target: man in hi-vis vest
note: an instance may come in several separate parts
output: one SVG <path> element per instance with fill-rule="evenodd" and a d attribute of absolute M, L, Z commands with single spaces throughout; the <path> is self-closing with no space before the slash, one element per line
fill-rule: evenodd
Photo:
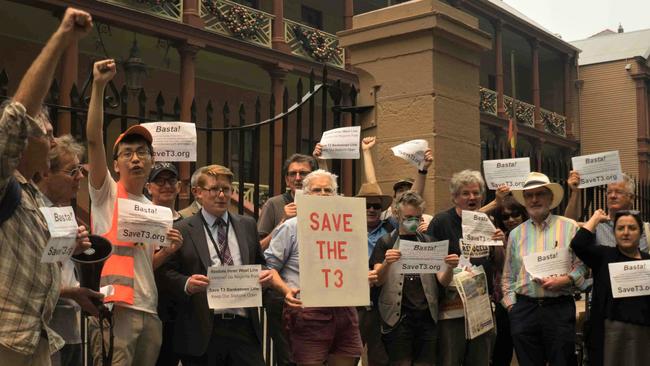
<path fill-rule="evenodd" d="M 152 204 L 143 194 L 143 189 L 149 177 L 153 162 L 152 136 L 144 127 L 137 125 L 130 127 L 117 138 L 113 147 L 113 168 L 119 180 L 114 181 L 108 170 L 103 139 L 103 104 L 105 87 L 117 72 L 114 60 L 105 60 L 94 63 L 93 74 L 94 78 L 88 115 L 87 128 L 89 173 L 89 190 L 91 201 L 91 225 L 93 233 L 102 235 L 113 244 L 113 253 L 104 264 L 101 277 L 101 287 L 111 285 L 114 292 L 105 297 L 104 302 L 113 303 L 114 342 L 113 365 L 155 365 L 162 339 L 162 326 L 157 314 L 157 291 L 153 271 L 183 244 L 180 232 L 174 229 L 168 230 L 167 239 L 172 245 L 163 248 L 154 254 L 154 245 L 117 240 L 118 198 L 125 198 L 148 204 Z M 93 319 L 90 328 L 94 365 L 100 365 L 102 360 L 102 339 L 97 321 Z M 104 331 L 104 338 L 108 344 L 108 332 Z"/>

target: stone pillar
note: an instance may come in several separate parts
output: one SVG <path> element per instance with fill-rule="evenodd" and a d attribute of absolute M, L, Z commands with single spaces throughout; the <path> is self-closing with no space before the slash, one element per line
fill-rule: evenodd
<path fill-rule="evenodd" d="M 573 77 L 572 78 L 573 72 L 572 74 L 573 59 L 570 54 L 565 54 L 564 75 L 564 115 L 566 118 L 566 128 L 567 138 L 571 139 L 575 138 L 573 131 L 572 94 L 572 90 L 571 86 Z"/>
<path fill-rule="evenodd" d="M 273 12 L 274 18 L 272 22 L 272 48 L 278 50 L 289 53 L 290 51 L 285 39 L 284 22 L 284 11 L 283 0 L 273 0 Z"/>
<path fill-rule="evenodd" d="M 532 89 L 534 109 L 534 120 L 535 128 L 542 130 L 544 130 L 544 127 L 541 118 L 540 110 L 541 106 L 540 88 L 539 69 L 539 40 L 534 39 L 531 41 L 532 59 Z"/>
<path fill-rule="evenodd" d="M 191 106 L 195 96 L 195 59 L 197 52 L 201 49 L 198 46 L 185 43 L 178 47 L 178 51 L 180 56 L 180 96 L 179 100 L 180 104 L 180 120 L 184 122 L 191 122 Z M 190 177 L 191 175 L 189 162 L 181 162 L 179 165 L 179 178 L 182 182 L 181 189 L 179 196 L 179 207 L 185 207 L 189 205 L 190 201 Z"/>
<path fill-rule="evenodd" d="M 499 19 L 494 22 L 495 32 L 495 60 L 496 68 L 495 72 L 496 76 L 497 105 L 497 116 L 504 119 L 506 116 L 504 101 L 504 82 L 503 59 L 503 45 L 502 38 L 503 28 L 502 30 L 503 22 Z"/>
<path fill-rule="evenodd" d="M 270 178 L 273 179 L 273 190 L 272 195 L 277 195 L 282 193 L 281 189 L 283 177 L 282 172 L 282 167 L 283 163 L 282 158 L 283 136 L 282 134 L 283 124 L 282 119 L 274 122 L 273 126 L 274 130 L 273 151 L 274 151 L 274 176 Z M 279 115 L 282 111 L 282 105 L 283 93 L 285 86 L 288 69 L 283 68 L 278 66 L 268 70 L 271 80 L 271 90 L 275 99 L 275 108 L 274 115 Z"/>
<path fill-rule="evenodd" d="M 434 212 L 451 206 L 448 184 L 452 174 L 465 168 L 480 169 L 481 156 L 480 145 L 479 84 L 480 53 L 492 47 L 490 36 L 479 29 L 477 19 L 466 13 L 436 0 L 423 0 L 415 2 L 408 2 L 353 17 L 353 29 L 338 33 L 341 45 L 350 49 L 352 65 L 358 73 L 360 86 L 358 105 L 374 104 L 374 110 L 361 116 L 361 124 L 365 135 L 376 135 L 378 139 L 375 164 L 378 181 L 385 193 L 391 194 L 394 181 L 404 177 L 415 177 L 417 169 L 392 155 L 390 147 L 414 139 L 426 139 L 433 151 L 434 161 L 428 173 L 426 190 L 427 212 Z"/>
<path fill-rule="evenodd" d="M 65 51 L 62 58 L 61 67 L 60 92 L 60 99 L 59 103 L 64 106 L 71 106 L 71 100 L 70 93 L 73 85 L 77 83 L 78 73 L 78 57 L 79 51 L 77 42 L 72 42 Z M 56 135 L 72 134 L 72 124 L 70 111 L 63 110 L 59 110 Z"/>
<path fill-rule="evenodd" d="M 344 30 L 348 30 L 352 29 L 352 20 L 354 13 L 354 9 L 353 0 L 344 0 Z M 350 53 L 346 51 L 345 56 L 344 64 L 346 69 L 351 69 L 350 58 Z"/>

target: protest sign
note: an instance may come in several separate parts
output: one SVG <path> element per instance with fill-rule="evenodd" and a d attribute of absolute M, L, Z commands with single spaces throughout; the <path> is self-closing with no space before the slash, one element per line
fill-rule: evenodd
<path fill-rule="evenodd" d="M 50 234 L 50 238 L 44 251 L 41 258 L 42 263 L 62 262 L 66 259 L 70 258 L 76 246 L 76 239 L 78 228 L 74 212 L 72 207 L 41 207 L 40 209 L 47 223 Z"/>
<path fill-rule="evenodd" d="M 415 139 L 417 140 L 412 140 L 393 147 L 391 149 L 394 155 L 403 159 L 420 169 L 424 169 L 424 156 L 425 152 L 428 147 L 428 141 L 421 139 Z"/>
<path fill-rule="evenodd" d="M 401 253 L 401 257 L 396 264 L 399 273 L 410 274 L 415 274 L 436 273 L 447 268 L 444 259 L 448 253 L 449 240 L 434 242 L 419 242 L 404 240 L 400 240 L 399 245 L 399 249 Z"/>
<path fill-rule="evenodd" d="M 614 298 L 619 298 L 650 295 L 650 260 L 641 260 L 639 261 L 631 261 L 615 263 L 609 263 L 610 280 L 611 284 L 612 294 Z"/>
<path fill-rule="evenodd" d="M 334 196 L 325 197 L 308 195 L 296 196 L 299 252 L 300 280 L 300 297 L 305 307 L 328 306 L 364 306 L 369 304 L 367 233 L 365 199 Z"/>
<path fill-rule="evenodd" d="M 153 122 L 149 123 L 143 123 L 142 126 L 148 129 L 153 138 L 153 142 L 154 158 L 156 162 L 167 162 L 196 161 L 197 141 L 196 127 L 194 123 L 178 122 Z"/>
<path fill-rule="evenodd" d="M 122 241 L 147 243 L 154 244 L 161 246 L 169 246 L 166 237 L 168 230 L 172 228 L 173 218 L 171 210 L 166 207 L 148 204 L 128 199 L 118 198 L 118 228 L 117 239 Z"/>
<path fill-rule="evenodd" d="M 261 265 L 236 265 L 234 266 L 213 266 L 209 268 L 208 273 L 209 283 L 207 291 L 208 303 L 210 309 L 224 309 L 254 307 L 262 307 L 262 296 L 261 285 L 259 282 L 259 276 L 261 269 Z"/>
<path fill-rule="evenodd" d="M 484 245 L 476 245 L 470 242 L 466 242 L 462 239 L 459 240 L 459 245 L 461 249 L 461 256 L 460 261 L 463 262 L 463 258 L 466 258 L 467 260 L 477 258 L 484 258 L 489 256 L 490 246 Z"/>
<path fill-rule="evenodd" d="M 321 158 L 324 159 L 359 159 L 360 157 L 359 149 L 361 126 L 354 126 L 352 127 L 345 127 L 324 131 L 320 141 L 322 147 Z"/>
<path fill-rule="evenodd" d="M 487 278 L 482 266 L 478 266 L 469 271 L 462 271 L 454 276 L 454 282 L 462 300 L 465 319 L 465 331 L 466 339 L 473 339 L 485 333 L 494 328 L 494 322 L 492 316 L 492 309 L 488 293 Z"/>
<path fill-rule="evenodd" d="M 568 248 L 559 248 L 531 254 L 523 257 L 524 266 L 527 272 L 534 278 L 540 279 L 549 277 L 562 276 L 567 274 L 571 271 L 572 258 Z"/>
<path fill-rule="evenodd" d="M 495 190 L 501 185 L 505 185 L 512 189 L 522 189 L 525 182 L 530 171 L 530 158 L 517 158 L 513 159 L 487 160 L 483 161 L 484 174 L 488 189 Z"/>
<path fill-rule="evenodd" d="M 573 157 L 572 162 L 573 170 L 577 171 L 580 175 L 580 179 L 579 188 L 587 188 L 617 182 L 622 180 L 622 173 L 620 160 L 618 151 L 611 151 L 602 153 Z"/>
<path fill-rule="evenodd" d="M 504 242 L 497 240 L 492 240 L 491 238 L 497 230 L 487 215 L 477 211 L 462 210 L 462 227 L 463 241 L 465 244 L 491 246 L 502 246 Z"/>

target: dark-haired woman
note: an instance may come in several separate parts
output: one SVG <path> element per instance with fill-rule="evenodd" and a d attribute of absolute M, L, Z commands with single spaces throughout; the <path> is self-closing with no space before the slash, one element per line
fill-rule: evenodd
<path fill-rule="evenodd" d="M 492 366 L 510 366 L 513 354 L 513 344 L 510 329 L 508 314 L 507 310 L 501 305 L 502 292 L 501 287 L 501 278 L 508 235 L 510 231 L 528 219 L 525 208 L 518 203 L 509 193 L 509 189 L 504 186 L 497 190 L 496 208 L 491 213 L 494 219 L 496 226 L 504 232 L 506 237 L 503 247 L 495 247 L 495 266 L 492 299 L 495 304 L 495 314 L 497 331 L 492 360 Z"/>
<path fill-rule="evenodd" d="M 609 263 L 632 262 L 650 259 L 650 255 L 639 250 L 639 242 L 643 229 L 643 224 L 639 213 L 635 211 L 618 211 L 613 219 L 616 247 L 597 246 L 595 239 L 595 232 L 597 224 L 611 219 L 604 211 L 599 209 L 577 233 L 570 246 L 575 253 L 592 271 L 594 279 L 592 305 L 592 333 L 589 340 L 591 365 L 650 365 L 650 295 L 618 298 L 613 297 L 610 279 Z"/>

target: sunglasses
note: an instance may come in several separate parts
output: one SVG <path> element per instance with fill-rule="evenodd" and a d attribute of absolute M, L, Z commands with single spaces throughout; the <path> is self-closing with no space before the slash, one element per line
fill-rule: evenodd
<path fill-rule="evenodd" d="M 366 209 L 370 209 L 381 210 L 382 206 L 380 203 L 366 203 Z"/>
<path fill-rule="evenodd" d="M 519 212 L 512 212 L 508 214 L 507 213 L 503 213 L 501 214 L 502 220 L 507 220 L 511 218 L 517 218 L 522 216 L 523 215 Z"/>

